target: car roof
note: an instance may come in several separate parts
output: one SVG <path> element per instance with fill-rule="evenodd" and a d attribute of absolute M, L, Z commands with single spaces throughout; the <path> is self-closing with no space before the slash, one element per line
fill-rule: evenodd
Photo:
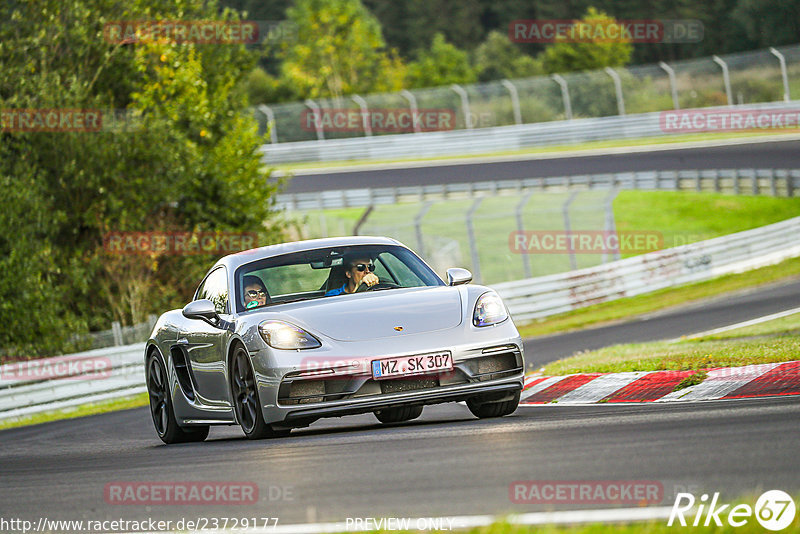
<path fill-rule="evenodd" d="M 343 237 L 325 238 L 281 243 L 238 252 L 221 258 L 211 270 L 221 265 L 226 266 L 230 274 L 242 265 L 255 261 L 285 254 L 325 248 L 359 245 L 393 245 L 406 246 L 395 239 L 377 236 L 347 236 Z"/>

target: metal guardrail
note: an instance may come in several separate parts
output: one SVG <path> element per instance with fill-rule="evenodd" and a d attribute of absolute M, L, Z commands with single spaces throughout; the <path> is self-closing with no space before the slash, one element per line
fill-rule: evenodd
<path fill-rule="evenodd" d="M 570 145 L 590 142 L 676 135 L 665 131 L 661 122 L 661 111 L 631 115 L 566 120 L 475 129 L 401 134 L 367 137 L 290 142 L 264 145 L 260 148 L 263 162 L 267 165 L 302 162 L 325 162 L 355 160 L 366 161 L 412 158 L 432 158 L 446 156 L 481 154 L 545 146 Z M 746 109 L 769 111 L 789 108 L 797 109 L 799 101 L 747 104 Z M 739 108 L 738 105 L 712 108 L 699 108 L 698 111 L 729 111 Z"/>
<path fill-rule="evenodd" d="M 606 189 L 685 190 L 727 192 L 735 194 L 762 194 L 792 196 L 800 186 L 800 169 L 708 169 L 710 170 L 648 171 L 564 176 L 417 186 L 403 186 L 384 188 L 367 188 L 299 193 L 284 193 L 276 196 L 277 209 L 295 210 L 336 209 L 455 198 L 472 198 L 487 195 L 517 194 L 521 192 L 572 189 Z"/>
<path fill-rule="evenodd" d="M 786 221 L 726 236 L 607 263 L 596 267 L 547 276 L 492 285 L 505 301 L 514 319 L 523 320 L 545 317 L 597 303 L 640 294 L 685 283 L 707 280 L 720 275 L 743 271 L 779 262 L 788 258 L 800 256 L 800 216 Z M 45 411 L 67 408 L 91 402 L 122 397 L 145 391 L 143 358 L 144 343 L 120 347 L 114 347 L 25 363 L 29 375 L 38 373 L 29 369 L 52 369 L 55 363 L 68 359 L 72 361 L 102 360 L 110 364 L 110 372 L 100 377 L 83 376 L 78 372 L 59 373 L 59 379 L 44 377 L 12 378 L 20 373 L 16 363 L 0 366 L 0 420 L 20 417 Z"/>
<path fill-rule="evenodd" d="M 98 349 L 71 355 L 0 365 L 0 420 L 16 418 L 46 411 L 69 408 L 88 403 L 124 397 L 145 392 L 144 375 L 144 343 Z"/>
<path fill-rule="evenodd" d="M 527 320 L 550 316 L 598 303 L 646 293 L 673 286 L 706 280 L 722 275 L 748 270 L 776 263 L 788 258 L 800 256 L 800 217 L 730 235 L 628 258 L 590 268 L 525 280 L 496 284 L 492 286 L 504 300 L 515 320 Z"/>

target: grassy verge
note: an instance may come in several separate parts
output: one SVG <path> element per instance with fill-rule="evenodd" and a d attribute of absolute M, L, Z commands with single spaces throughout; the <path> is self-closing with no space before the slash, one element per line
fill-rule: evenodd
<path fill-rule="evenodd" d="M 520 156 L 557 154 L 564 152 L 576 152 L 608 148 L 617 148 L 659 145 L 667 145 L 679 143 L 726 140 L 731 139 L 758 139 L 767 136 L 779 136 L 796 134 L 796 132 L 784 133 L 772 131 L 747 131 L 743 132 L 706 133 L 625 139 L 605 141 L 598 141 L 569 145 L 561 145 L 490 152 L 478 154 L 455 155 L 421 158 L 415 157 L 378 160 L 355 160 L 324 162 L 310 162 L 275 165 L 269 167 L 285 172 L 323 168 L 342 168 L 355 167 L 361 165 L 374 165 L 417 162 L 422 161 L 454 161 L 518 155 Z"/>
<path fill-rule="evenodd" d="M 0 421 L 0 430 L 11 428 L 31 425 L 64 419 L 68 419 L 110 412 L 120 410 L 145 406 L 148 404 L 148 393 L 141 394 L 124 398 L 94 403 L 90 403 L 72 408 L 60 409 L 3 421 Z"/>
<path fill-rule="evenodd" d="M 561 375 L 582 372 L 613 372 L 704 369 L 718 367 L 733 367 L 754 364 L 782 362 L 800 359 L 800 313 L 787 317 L 710 336 L 673 342 L 665 341 L 618 345 L 578 354 L 546 365 L 544 373 L 550 375 Z M 690 378 L 680 387 L 687 387 L 701 381 L 705 377 L 699 373 Z"/>
<path fill-rule="evenodd" d="M 707 281 L 689 284 L 675 288 L 669 288 L 642 295 L 620 299 L 591 306 L 570 312 L 542 319 L 536 322 L 518 325 L 518 329 L 523 337 L 530 337 L 580 329 L 592 326 L 597 326 L 676 306 L 694 302 L 729 292 L 756 287 L 773 282 L 792 279 L 800 276 L 800 258 L 793 258 L 774 265 L 737 274 L 726 275 Z"/>

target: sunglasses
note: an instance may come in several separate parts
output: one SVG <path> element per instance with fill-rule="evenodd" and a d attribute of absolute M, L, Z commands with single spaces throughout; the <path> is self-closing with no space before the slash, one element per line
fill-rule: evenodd
<path fill-rule="evenodd" d="M 248 292 L 247 290 L 247 294 L 250 298 L 265 297 L 267 293 L 263 290 L 257 290 L 259 291 L 253 290 L 249 290 Z"/>
<path fill-rule="evenodd" d="M 371 263 L 367 264 L 359 263 L 352 266 L 358 271 L 363 272 L 368 269 L 370 273 L 375 271 L 375 265 Z"/>

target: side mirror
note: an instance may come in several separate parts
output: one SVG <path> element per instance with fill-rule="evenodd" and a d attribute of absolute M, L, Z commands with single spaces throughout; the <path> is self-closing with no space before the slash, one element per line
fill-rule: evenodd
<path fill-rule="evenodd" d="M 447 278 L 447 282 L 449 286 L 453 286 L 465 284 L 472 280 L 472 273 L 468 270 L 461 268 L 451 268 L 446 271 Z"/>
<path fill-rule="evenodd" d="M 209 299 L 201 299 L 188 303 L 182 310 L 183 316 L 190 319 L 198 319 L 206 321 L 214 325 L 219 319 L 215 306 Z"/>

